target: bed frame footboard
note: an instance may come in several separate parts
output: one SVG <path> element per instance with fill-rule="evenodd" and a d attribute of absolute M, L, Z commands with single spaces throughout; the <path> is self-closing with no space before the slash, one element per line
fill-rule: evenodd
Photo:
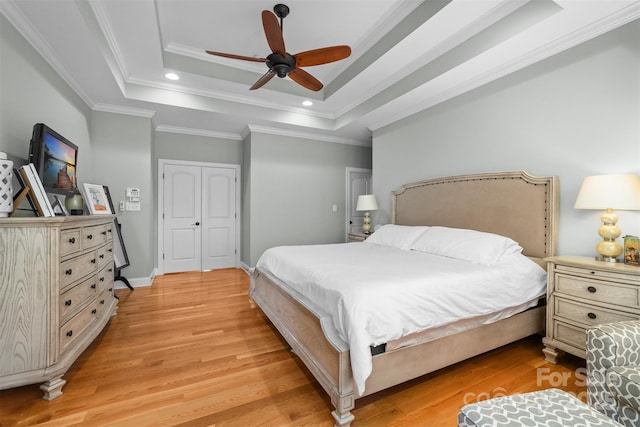
<path fill-rule="evenodd" d="M 337 337 L 330 326 L 330 318 L 319 313 L 312 312 L 267 276 L 256 269 L 252 275 L 252 288 L 251 297 L 261 309 L 291 347 L 294 353 L 300 358 L 330 397 L 335 409 L 332 413 L 337 426 L 349 426 L 355 417 L 351 412 L 355 405 L 355 395 L 350 363 L 348 345 Z"/>

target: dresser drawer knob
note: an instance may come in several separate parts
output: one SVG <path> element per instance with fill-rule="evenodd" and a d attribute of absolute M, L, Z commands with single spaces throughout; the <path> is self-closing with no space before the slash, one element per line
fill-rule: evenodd
<path fill-rule="evenodd" d="M 91 313 L 95 315 L 97 313 L 97 309 L 93 309 Z"/>
<path fill-rule="evenodd" d="M 68 241 L 69 243 L 74 244 L 76 241 L 75 237 L 71 237 L 73 238 L 69 238 Z"/>
<path fill-rule="evenodd" d="M 594 275 L 597 273 L 594 271 L 590 271 L 590 274 Z"/>
<path fill-rule="evenodd" d="M 104 259 L 105 255 L 104 257 L 104 254 L 100 254 L 99 258 L 100 257 L 102 259 Z"/>
<path fill-rule="evenodd" d="M 91 285 L 91 289 L 96 289 L 96 284 L 95 283 Z"/>
<path fill-rule="evenodd" d="M 72 300 L 66 300 L 65 303 L 66 306 L 71 306 L 72 302 Z"/>
<path fill-rule="evenodd" d="M 100 234 L 105 235 L 108 233 L 105 231 L 104 231 Z"/>
<path fill-rule="evenodd" d="M 105 277 L 100 277 L 99 281 L 100 279 L 100 282 L 104 282 L 105 281 Z"/>
<path fill-rule="evenodd" d="M 595 313 L 591 312 L 590 312 L 586 315 L 591 319 L 596 319 L 597 317 L 597 315 Z"/>
<path fill-rule="evenodd" d="M 90 262 L 93 264 L 97 263 L 96 262 L 96 260 L 94 257 L 93 260 L 92 258 Z"/>
<path fill-rule="evenodd" d="M 92 240 L 93 236 L 94 235 L 91 234 L 87 235 L 87 239 Z"/>
<path fill-rule="evenodd" d="M 65 272 L 66 275 L 72 275 L 72 269 L 67 269 Z"/>
<path fill-rule="evenodd" d="M 104 299 L 100 301 L 100 304 L 104 305 L 105 304 L 105 300 Z"/>
<path fill-rule="evenodd" d="M 67 337 L 71 337 L 73 335 L 73 331 L 71 330 L 69 330 L 66 334 Z"/>
<path fill-rule="evenodd" d="M 586 289 L 591 293 L 595 293 L 597 291 L 596 287 L 592 286 L 590 286 Z"/>

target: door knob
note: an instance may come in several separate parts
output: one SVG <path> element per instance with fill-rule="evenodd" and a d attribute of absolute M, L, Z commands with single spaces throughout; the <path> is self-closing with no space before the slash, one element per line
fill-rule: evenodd
<path fill-rule="evenodd" d="M 197 222 L 193 225 L 199 226 L 200 224 L 200 222 Z"/>

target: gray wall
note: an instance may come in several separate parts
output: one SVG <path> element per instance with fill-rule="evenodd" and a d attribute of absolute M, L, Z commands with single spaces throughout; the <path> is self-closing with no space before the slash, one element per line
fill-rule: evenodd
<path fill-rule="evenodd" d="M 156 198 L 152 189 L 151 158 L 152 125 L 149 118 L 94 111 L 92 115 L 91 127 L 92 153 L 95 160 L 90 182 L 108 186 L 119 221 L 122 226 L 122 235 L 130 262 L 130 266 L 123 270 L 123 275 L 129 279 L 148 278 L 152 275 L 155 259 L 152 251 L 155 233 L 152 219 L 155 214 Z M 118 207 L 119 201 L 124 201 L 126 189 L 130 187 L 141 188 L 141 210 L 120 212 Z"/>
<path fill-rule="evenodd" d="M 45 123 L 79 146 L 78 174 L 81 179 L 88 175 L 92 169 L 90 133 L 90 109 L 26 41 L 0 13 L 0 150 L 21 159 L 27 159 L 33 125 L 39 122 Z"/>
<path fill-rule="evenodd" d="M 166 159 L 215 163 L 224 163 L 238 165 L 242 164 L 242 141 L 204 136 L 179 134 L 175 133 L 157 131 L 155 134 L 155 154 L 154 163 L 157 168 L 157 159 Z"/>
<path fill-rule="evenodd" d="M 250 211 L 244 211 L 250 232 L 244 248 L 243 262 L 252 267 L 265 249 L 276 245 L 331 243 L 344 242 L 345 218 L 345 167 L 371 168 L 371 148 L 253 132 L 248 143 L 251 147 L 245 148 L 245 167 L 249 164 L 250 176 L 247 182 Z M 332 205 L 338 205 L 337 213 L 332 211 Z"/>
<path fill-rule="evenodd" d="M 390 192 L 404 183 L 433 177 L 504 170 L 526 170 L 535 175 L 558 175 L 560 180 L 559 254 L 594 255 L 601 212 L 575 210 L 573 206 L 583 178 L 590 175 L 617 173 L 640 173 L 640 22 L 636 21 L 478 89 L 374 132 L 373 139 L 373 186 L 381 208 L 376 221 L 389 222 Z M 622 234 L 640 235 L 640 212 L 619 212 Z"/>

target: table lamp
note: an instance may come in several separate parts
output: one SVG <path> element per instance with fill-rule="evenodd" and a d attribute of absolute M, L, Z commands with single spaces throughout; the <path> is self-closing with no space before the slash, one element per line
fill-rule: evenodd
<path fill-rule="evenodd" d="M 365 234 L 370 234 L 371 226 L 370 220 L 369 211 L 377 210 L 378 206 L 376 201 L 375 196 L 370 194 L 371 195 L 362 195 L 358 196 L 356 208 L 357 211 L 366 211 L 364 215 L 363 224 L 362 229 Z"/>
<path fill-rule="evenodd" d="M 585 178 L 575 203 L 575 209 L 586 209 L 605 210 L 601 217 L 603 225 L 599 227 L 598 234 L 604 239 L 595 246 L 599 256 L 595 258 L 600 261 L 613 262 L 620 262 L 618 258 L 623 252 L 622 245 L 615 240 L 621 235 L 621 230 L 616 224 L 618 217 L 613 210 L 640 210 L 640 178 L 633 174 L 614 174 L 591 176 Z"/>

